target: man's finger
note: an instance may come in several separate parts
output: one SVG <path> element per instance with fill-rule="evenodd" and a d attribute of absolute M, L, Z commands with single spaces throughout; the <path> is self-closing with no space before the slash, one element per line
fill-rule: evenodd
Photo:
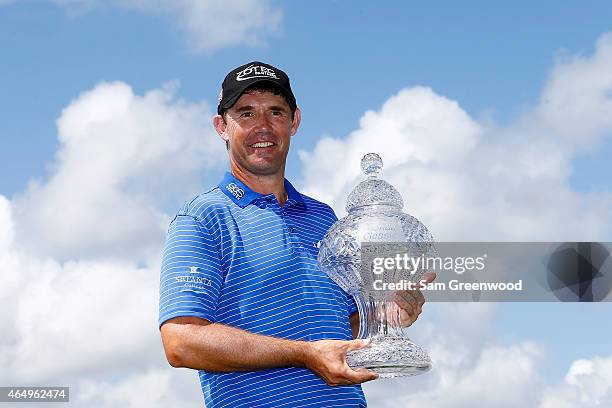
<path fill-rule="evenodd" d="M 425 303 L 425 299 L 423 294 L 420 290 L 416 290 L 418 291 L 415 291 L 414 295 L 418 305 L 420 306 L 424 304 Z"/>
<path fill-rule="evenodd" d="M 355 350 L 361 349 L 368 346 L 370 344 L 370 340 L 366 339 L 357 339 L 353 340 L 347 341 L 347 345 L 346 350 L 347 352 Z"/>
<path fill-rule="evenodd" d="M 365 368 L 356 368 L 350 370 L 354 373 L 350 376 L 350 380 L 356 383 L 361 383 L 377 379 L 379 376 L 378 374 Z"/>
<path fill-rule="evenodd" d="M 420 290 L 414 290 L 412 291 L 400 291 L 396 292 L 395 301 L 400 307 L 405 308 L 409 305 L 420 306 L 426 302 L 424 296 Z"/>
<path fill-rule="evenodd" d="M 416 290 L 402 290 L 400 291 L 396 291 L 394 295 L 396 299 L 400 299 L 406 302 L 411 303 L 415 301 L 416 301 Z"/>
<path fill-rule="evenodd" d="M 412 314 L 405 310 L 401 310 L 400 315 L 400 323 L 402 326 L 406 326 L 411 324 L 416 320 L 416 316 L 413 316 Z"/>
<path fill-rule="evenodd" d="M 436 277 L 437 276 L 435 272 L 431 271 L 425 273 L 422 278 L 421 280 L 424 280 L 426 284 L 429 283 L 431 283 Z"/>
<path fill-rule="evenodd" d="M 411 315 L 417 312 L 419 307 L 419 305 L 415 302 L 407 302 L 403 299 L 396 299 L 395 301 L 398 308 L 399 308 L 399 312 L 403 312 L 407 313 Z"/>

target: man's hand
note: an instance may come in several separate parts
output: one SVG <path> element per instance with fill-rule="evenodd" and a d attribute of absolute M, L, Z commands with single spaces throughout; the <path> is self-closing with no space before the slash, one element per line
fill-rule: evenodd
<path fill-rule="evenodd" d="M 387 309 L 387 314 L 388 318 L 393 315 L 399 313 L 400 326 L 407 327 L 416 321 L 419 315 L 421 314 L 423 305 L 425 301 L 424 297 L 420 290 L 416 289 L 414 290 L 410 290 L 396 291 L 393 299 L 398 309 L 392 308 Z M 436 272 L 428 272 L 423 277 L 420 283 L 428 284 L 436 278 Z"/>
<path fill-rule="evenodd" d="M 354 384 L 358 384 L 378 378 L 378 374 L 364 368 L 352 369 L 346 362 L 346 353 L 350 351 L 360 349 L 367 346 L 368 341 L 359 339 L 350 341 L 334 340 L 323 340 L 307 343 L 307 345 L 304 362 L 306 367 L 314 372 L 324 380 L 330 386 Z"/>

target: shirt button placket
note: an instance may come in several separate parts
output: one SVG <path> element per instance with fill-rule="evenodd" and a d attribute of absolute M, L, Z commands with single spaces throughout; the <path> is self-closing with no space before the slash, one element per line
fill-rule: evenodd
<path fill-rule="evenodd" d="M 302 244 L 297 233 L 296 228 L 292 224 L 287 222 L 287 217 L 285 212 L 284 207 L 281 208 L 282 216 L 286 226 L 289 233 L 289 239 L 291 247 L 294 252 L 299 253 L 306 252 L 306 250 Z"/>

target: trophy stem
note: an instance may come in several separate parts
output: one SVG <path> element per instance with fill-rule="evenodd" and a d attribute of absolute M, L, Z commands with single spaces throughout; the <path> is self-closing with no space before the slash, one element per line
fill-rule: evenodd
<path fill-rule="evenodd" d="M 359 315 L 359 329 L 358 338 L 371 340 L 367 347 L 347 353 L 347 364 L 354 368 L 361 367 L 366 368 L 378 373 L 381 378 L 389 378 L 418 375 L 429 370 L 431 366 L 431 361 L 426 351 L 404 336 L 399 320 L 399 311 L 390 306 L 387 301 L 377 301 L 370 295 L 366 297 L 363 293 L 355 293 L 354 297 Z"/>
<path fill-rule="evenodd" d="M 377 315 L 377 319 L 376 319 L 379 323 L 379 330 L 376 332 L 384 336 L 389 334 L 388 328 L 387 311 L 387 302 L 379 302 L 379 307 L 375 308 Z"/>

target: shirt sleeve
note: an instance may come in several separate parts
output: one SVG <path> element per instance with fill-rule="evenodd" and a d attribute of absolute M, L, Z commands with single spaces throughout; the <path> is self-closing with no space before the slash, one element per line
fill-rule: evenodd
<path fill-rule="evenodd" d="M 223 280 L 223 271 L 218 249 L 212 235 L 195 217 L 187 215 L 178 215 L 170 224 L 164 250 L 160 278 L 159 319 L 159 325 L 172 318 L 182 316 L 191 316 L 205 319 L 214 323 L 218 299 Z"/>

